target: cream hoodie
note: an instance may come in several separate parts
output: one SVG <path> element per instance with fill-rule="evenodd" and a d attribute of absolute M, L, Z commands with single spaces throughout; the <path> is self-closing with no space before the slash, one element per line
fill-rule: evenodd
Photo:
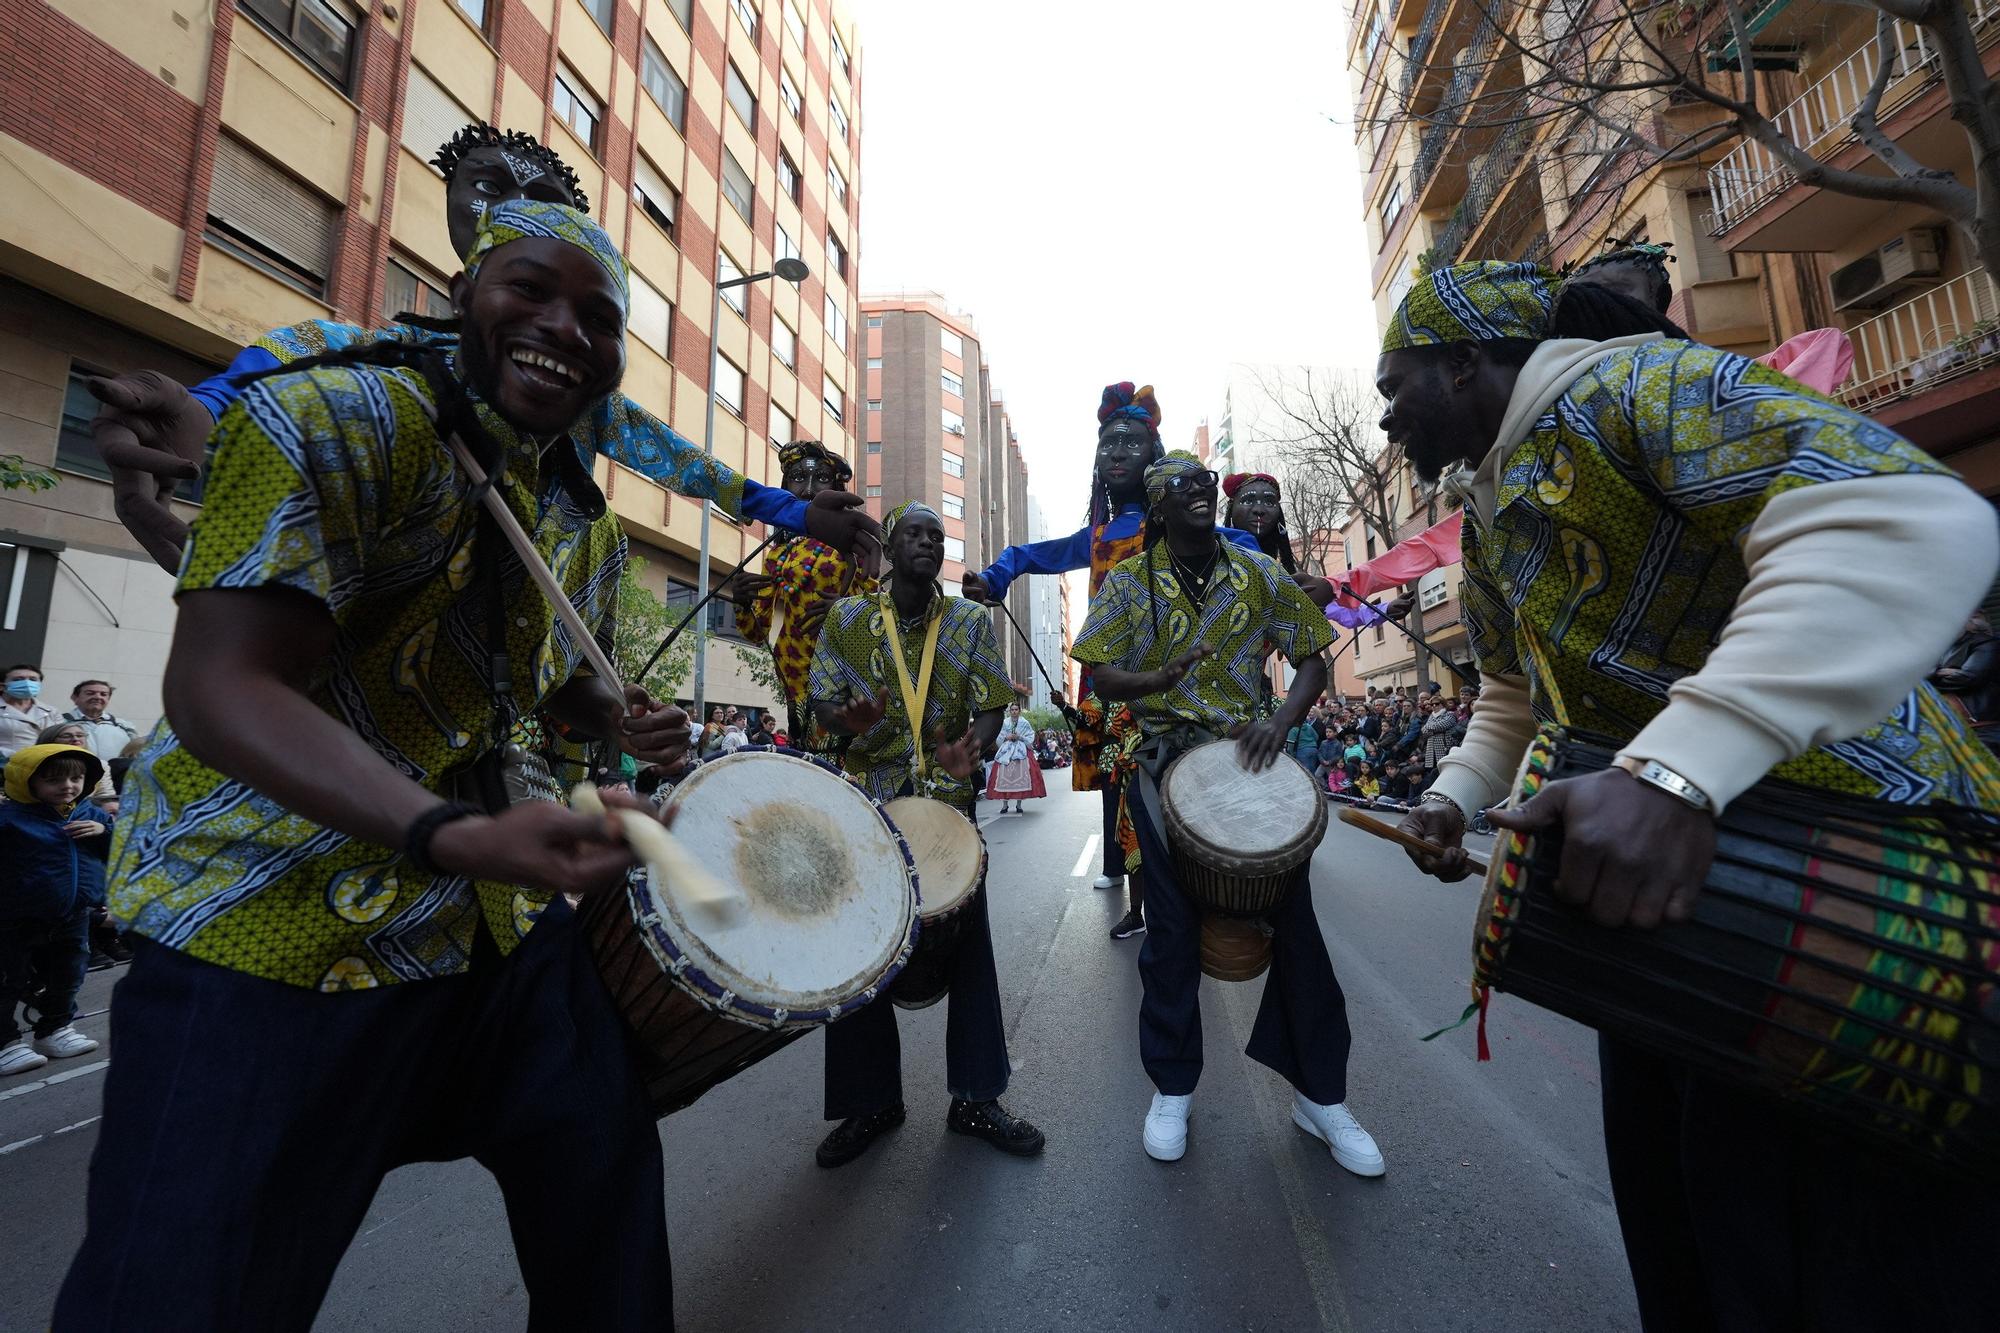
<path fill-rule="evenodd" d="M 1743 547 L 1748 580 L 1715 648 L 1701 669 L 1671 686 L 1667 705 L 1619 754 L 1659 762 L 1707 791 L 1719 810 L 1776 765 L 1816 747 L 1851 737 L 1882 720 L 1931 669 L 1962 628 L 2000 566 L 2000 533 L 1989 505 L 1952 475 L 1887 475 L 1798 487 L 1771 500 L 1750 527 Z M 1473 811 L 1508 797 L 1535 726 L 1524 677 L 1486 675 L 1464 742 L 1441 762 L 1434 789 Z M 1545 411 L 1586 370 L 1611 352 L 1652 338 L 1644 335 L 1605 341 L 1556 340 L 1542 344 L 1523 367 L 1496 440 L 1474 471 L 1449 480 L 1482 530 L 1492 523 L 1499 466 Z"/>

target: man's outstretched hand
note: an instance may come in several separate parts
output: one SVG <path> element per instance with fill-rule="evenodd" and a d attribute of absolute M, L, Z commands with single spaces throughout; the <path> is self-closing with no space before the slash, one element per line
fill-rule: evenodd
<path fill-rule="evenodd" d="M 884 535 L 879 523 L 864 510 L 864 498 L 850 492 L 830 489 L 817 493 L 808 504 L 806 511 L 807 535 L 849 556 L 865 578 L 876 578 L 880 569 Z"/>
<path fill-rule="evenodd" d="M 952 741 L 939 743 L 934 752 L 934 758 L 939 768 L 960 780 L 968 779 L 976 768 L 979 755 L 979 745 L 974 728 L 968 727 L 962 736 Z"/>
<path fill-rule="evenodd" d="M 198 476 L 212 422 L 207 408 L 182 385 L 157 371 L 141 371 L 119 377 L 86 379 L 86 388 L 102 405 L 91 426 L 97 448 L 111 474 L 116 516 L 163 569 L 177 572 L 188 529 L 168 505 L 179 483 Z"/>

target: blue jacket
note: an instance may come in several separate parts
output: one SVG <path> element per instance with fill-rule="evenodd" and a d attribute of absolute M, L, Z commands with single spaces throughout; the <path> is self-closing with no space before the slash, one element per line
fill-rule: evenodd
<path fill-rule="evenodd" d="M 66 815 L 46 804 L 8 800 L 0 803 L 0 919 L 53 920 L 69 917 L 81 908 L 104 905 L 106 898 L 106 862 L 110 839 L 108 834 L 82 840 L 72 839 L 63 830 L 66 823 L 91 819 L 111 829 L 113 816 L 83 799 Z"/>
<path fill-rule="evenodd" d="M 1002 600 L 1013 581 L 1023 575 L 1060 573 L 1090 568 L 1092 552 L 1091 528 L 1087 526 L 1068 537 L 1006 547 L 987 568 L 979 572 L 992 600 Z M 1122 540 L 1138 532 L 1144 520 L 1145 507 L 1136 503 L 1123 506 L 1107 523 L 1101 537 L 1107 541 Z M 1217 535 L 1251 551 L 1260 550 L 1254 536 L 1241 530 L 1218 525 Z"/>

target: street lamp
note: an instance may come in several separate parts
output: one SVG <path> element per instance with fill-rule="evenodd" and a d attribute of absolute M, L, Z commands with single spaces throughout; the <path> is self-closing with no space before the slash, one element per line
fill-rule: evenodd
<path fill-rule="evenodd" d="M 798 284 L 811 275 L 808 265 L 797 257 L 777 259 L 771 270 L 722 281 L 720 268 L 722 253 L 718 247 L 709 326 L 710 346 L 703 451 L 709 458 L 713 456 L 716 405 L 716 387 L 719 351 L 719 324 L 722 290 L 776 277 Z M 698 729 L 705 719 L 706 610 L 696 617 L 694 636 L 693 724 Z M 710 573 L 711 501 L 704 501 L 702 508 L 697 583 L 697 598 L 707 593 Z"/>

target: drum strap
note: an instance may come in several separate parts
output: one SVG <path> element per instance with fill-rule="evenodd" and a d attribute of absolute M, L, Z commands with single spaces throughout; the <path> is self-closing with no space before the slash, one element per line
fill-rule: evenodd
<path fill-rule="evenodd" d="M 890 658 L 894 665 L 911 735 L 913 776 L 920 788 L 926 776 L 928 764 L 922 733 L 924 714 L 935 661 L 935 654 L 943 620 L 943 597 L 934 597 L 929 611 L 918 675 L 913 683 L 904 657 L 896 607 L 885 589 L 878 596 Z"/>
<path fill-rule="evenodd" d="M 1157 835 L 1164 839 L 1167 831 L 1160 802 L 1158 784 L 1173 760 L 1190 749 L 1218 738 L 1212 732 L 1184 723 L 1170 731 L 1146 738 L 1136 753 L 1137 781 L 1127 785 L 1127 800 L 1131 799 L 1135 790 Z"/>

